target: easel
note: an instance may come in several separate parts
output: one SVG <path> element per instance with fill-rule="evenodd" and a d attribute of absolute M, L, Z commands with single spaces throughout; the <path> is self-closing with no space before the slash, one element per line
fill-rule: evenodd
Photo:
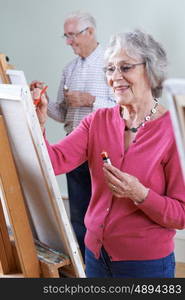
<path fill-rule="evenodd" d="M 0 251 L 0 260 L 3 274 L 1 277 L 60 277 L 61 274 L 68 277 L 75 277 L 74 274 L 69 257 L 57 252 L 38 242 L 34 241 L 28 217 L 20 184 L 10 146 L 2 114 L 0 116 L 0 137 L 1 141 L 0 154 L 0 186 L 12 228 L 13 238 L 10 235 L 7 228 L 6 219 L 4 215 L 4 211 L 0 200 L 0 242 L 1 246 Z M 7 69 L 11 68 L 11 66 L 7 64 L 5 55 L 0 53 L 0 78 L 3 83 L 10 83 L 8 76 L 6 74 Z M 62 266 L 62 272 L 60 270 Z"/>
<path fill-rule="evenodd" d="M 6 204 L 9 215 L 10 221 L 12 225 L 15 244 L 19 258 L 20 263 L 21 267 L 24 277 L 39 277 L 40 275 L 39 266 L 35 249 L 33 239 L 26 212 L 22 195 L 21 189 L 17 175 L 7 136 L 5 127 L 4 122 L 2 116 L 0 118 L 0 137 L 1 141 L 0 154 L 0 182 L 1 188 Z M 1 206 L 1 240 L 2 248 L 1 259 L 2 269 L 4 273 L 11 273 L 16 271 L 17 267 L 13 253 L 9 236 L 6 226 L 5 219 L 3 215 L 3 211 Z"/>
<path fill-rule="evenodd" d="M 3 83 L 7 84 L 10 83 L 9 77 L 6 73 L 6 72 L 8 69 L 12 69 L 14 68 L 13 65 L 11 65 L 8 63 L 9 59 L 8 57 L 1 53 L 0 54 L 0 78 L 2 82 Z"/>

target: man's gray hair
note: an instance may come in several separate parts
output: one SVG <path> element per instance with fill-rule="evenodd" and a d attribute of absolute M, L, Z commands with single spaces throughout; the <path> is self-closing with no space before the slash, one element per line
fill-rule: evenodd
<path fill-rule="evenodd" d="M 95 32 L 96 32 L 96 21 L 94 17 L 90 14 L 86 12 L 78 11 L 74 12 L 73 12 L 68 15 L 65 19 L 64 23 L 69 20 L 74 19 L 76 19 L 78 22 L 79 26 L 78 30 L 82 30 L 86 27 L 93 27 Z"/>
<path fill-rule="evenodd" d="M 146 68 L 147 74 L 150 84 L 152 91 L 153 96 L 157 98 L 161 96 L 162 92 L 162 84 L 166 77 L 167 58 L 166 53 L 161 44 L 155 40 L 151 35 L 143 32 L 143 31 L 137 29 L 132 32 L 127 32 L 114 35 L 110 40 L 109 44 L 105 52 L 105 63 L 107 64 L 110 59 L 116 55 L 120 53 L 121 50 L 125 50 L 126 54 L 134 58 L 139 59 L 146 64 Z"/>

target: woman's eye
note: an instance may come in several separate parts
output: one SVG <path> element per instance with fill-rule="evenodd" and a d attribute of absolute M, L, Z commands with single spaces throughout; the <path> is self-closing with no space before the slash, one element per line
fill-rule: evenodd
<path fill-rule="evenodd" d="M 120 66 L 120 68 L 121 72 L 125 73 L 129 71 L 132 67 L 130 66 Z"/>
<path fill-rule="evenodd" d="M 107 70 L 108 72 L 113 73 L 115 71 L 115 67 L 108 67 Z"/>

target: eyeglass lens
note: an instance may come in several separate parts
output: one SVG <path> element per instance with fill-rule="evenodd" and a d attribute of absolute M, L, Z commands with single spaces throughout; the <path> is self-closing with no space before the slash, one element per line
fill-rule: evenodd
<path fill-rule="evenodd" d="M 109 66 L 104 69 L 105 71 L 105 73 L 109 74 L 107 75 L 112 75 L 115 71 L 117 68 L 119 72 L 124 74 L 128 72 L 132 69 L 139 65 L 144 64 L 146 63 L 142 62 L 141 63 L 131 64 L 125 64 L 118 66 Z"/>

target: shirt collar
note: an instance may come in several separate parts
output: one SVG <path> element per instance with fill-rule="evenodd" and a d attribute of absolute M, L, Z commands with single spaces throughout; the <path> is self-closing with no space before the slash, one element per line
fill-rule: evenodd
<path fill-rule="evenodd" d="M 94 51 L 87 57 L 84 59 L 85 58 L 81 58 L 82 61 L 90 65 L 93 64 L 94 64 L 94 63 L 99 55 L 102 53 L 102 47 L 98 44 Z"/>

